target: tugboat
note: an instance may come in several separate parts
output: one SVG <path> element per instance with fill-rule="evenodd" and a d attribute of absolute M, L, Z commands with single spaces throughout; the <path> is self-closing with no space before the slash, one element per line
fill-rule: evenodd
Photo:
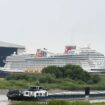
<path fill-rule="evenodd" d="M 9 90 L 9 92 L 7 94 L 8 99 L 11 100 L 40 100 L 41 98 L 41 100 L 48 96 L 48 94 L 47 90 L 40 86 L 36 86 L 32 87 L 28 88 L 30 89 L 24 90 Z"/>

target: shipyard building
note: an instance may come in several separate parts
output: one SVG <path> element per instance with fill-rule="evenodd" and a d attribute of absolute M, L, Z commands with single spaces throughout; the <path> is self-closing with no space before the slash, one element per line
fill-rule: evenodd
<path fill-rule="evenodd" d="M 24 46 L 19 45 L 6 42 L 4 42 L 0 41 L 0 68 L 4 67 L 6 58 L 8 57 L 6 56 L 10 56 L 15 53 L 18 54 L 24 52 L 25 48 Z"/>

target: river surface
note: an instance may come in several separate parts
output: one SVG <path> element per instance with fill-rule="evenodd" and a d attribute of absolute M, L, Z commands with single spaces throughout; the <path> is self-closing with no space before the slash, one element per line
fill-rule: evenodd
<path fill-rule="evenodd" d="M 9 102 L 7 96 L 6 96 L 7 90 L 2 90 L 2 91 L 0 90 L 0 105 L 9 105 L 10 101 Z M 101 98 L 101 97 L 99 99 L 96 99 L 94 98 L 94 99 L 90 99 L 88 100 L 90 103 L 105 102 L 105 97 L 104 98 L 103 97 Z M 83 91 L 67 91 L 67 93 L 69 93 L 69 94 L 75 94 L 75 93 L 84 93 Z M 97 92 L 96 93 L 105 93 L 105 91 L 93 91 L 91 93 Z M 54 91 L 52 92 L 50 91 L 50 95 L 51 93 L 57 93 L 57 92 L 55 92 Z M 58 93 L 60 93 L 58 92 Z M 62 93 L 62 92 L 61 92 Z"/>
<path fill-rule="evenodd" d="M 5 96 L 7 95 L 2 95 L 4 94 L 0 95 L 0 105 L 9 105 L 9 102 L 7 97 Z"/>

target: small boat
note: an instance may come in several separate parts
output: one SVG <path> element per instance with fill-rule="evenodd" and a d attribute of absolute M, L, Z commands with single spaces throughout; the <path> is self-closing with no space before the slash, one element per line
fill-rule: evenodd
<path fill-rule="evenodd" d="M 8 99 L 11 100 L 39 100 L 44 98 L 48 96 L 48 94 L 47 90 L 40 86 L 36 86 L 32 87 L 28 88 L 30 89 L 24 90 L 9 90 L 7 94 Z"/>

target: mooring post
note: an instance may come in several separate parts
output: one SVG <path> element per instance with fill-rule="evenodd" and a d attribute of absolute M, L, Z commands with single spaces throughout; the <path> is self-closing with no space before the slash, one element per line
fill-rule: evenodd
<path fill-rule="evenodd" d="M 89 101 L 90 91 L 90 87 L 86 87 L 85 90 L 85 100 L 88 101 Z"/>

